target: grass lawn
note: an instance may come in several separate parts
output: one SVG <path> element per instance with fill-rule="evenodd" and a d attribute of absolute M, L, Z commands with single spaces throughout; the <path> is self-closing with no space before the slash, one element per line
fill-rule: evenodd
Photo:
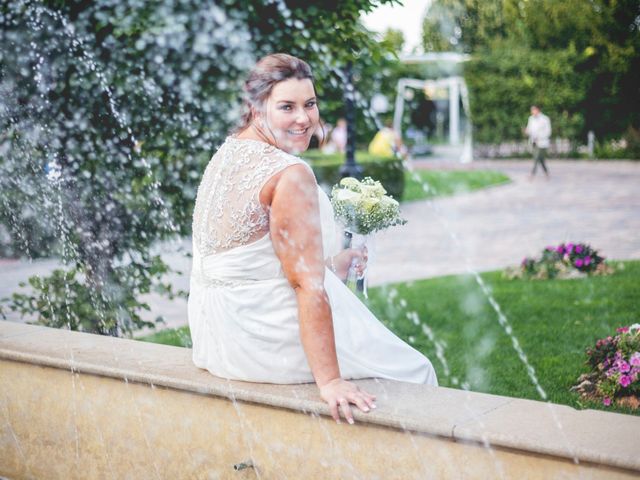
<path fill-rule="evenodd" d="M 191 348 L 192 344 L 189 327 L 185 326 L 177 329 L 165 329 L 153 334 L 142 337 L 134 338 L 137 340 L 154 343 Z"/>
<path fill-rule="evenodd" d="M 536 372 L 537 378 L 551 401 L 576 407 L 599 408 L 631 414 L 629 409 L 604 407 L 595 403 L 584 405 L 577 394 L 568 391 L 580 374 L 587 371 L 585 348 L 594 344 L 597 339 L 615 334 L 615 328 L 640 321 L 640 261 L 620 262 L 625 268 L 610 276 L 568 280 L 532 281 L 503 279 L 500 271 L 480 274 L 511 325 L 514 334 Z M 443 277 L 393 285 L 372 289 L 368 303 L 371 310 L 398 335 L 430 358 L 437 371 L 441 386 L 458 387 L 465 385 L 474 391 L 539 400 L 539 396 L 512 344 L 512 340 L 499 323 L 497 315 L 473 277 L 464 275 Z M 440 344 L 449 372 L 447 376 L 442 361 L 438 358 L 436 346 L 424 332 L 424 324 L 431 329 L 435 342 Z M 412 313 L 417 314 L 417 323 Z"/>
<path fill-rule="evenodd" d="M 500 172 L 488 170 L 466 171 L 447 171 L 425 170 L 416 170 L 412 173 L 405 170 L 405 188 L 402 201 L 411 201 L 472 191 L 509 182 L 509 177 Z M 429 188 L 426 192 L 423 186 L 424 184 Z"/>
<path fill-rule="evenodd" d="M 393 284 L 371 289 L 367 303 L 376 316 L 398 335 L 430 358 L 437 372 L 441 386 L 460 388 L 464 385 L 474 391 L 538 400 L 541 400 L 512 344 L 512 340 L 500 325 L 496 314 L 472 276 L 464 275 L 442 277 L 406 283 Z M 600 408 L 610 411 L 640 414 L 627 409 L 614 407 L 606 408 L 597 403 L 583 404 L 578 395 L 568 391 L 580 374 L 586 371 L 584 350 L 598 339 L 614 333 L 617 327 L 640 321 L 640 261 L 621 262 L 625 268 L 610 276 L 567 280 L 531 281 L 502 279 L 501 272 L 482 273 L 481 276 L 513 328 L 513 332 L 535 370 L 540 383 L 552 402 L 580 408 Z M 191 346 L 188 327 L 179 329 L 161 332 L 144 340 L 181 346 Z M 440 345 L 449 375 L 437 353 L 436 343 Z M 425 325 L 431 330 L 435 343 L 425 334 Z"/>

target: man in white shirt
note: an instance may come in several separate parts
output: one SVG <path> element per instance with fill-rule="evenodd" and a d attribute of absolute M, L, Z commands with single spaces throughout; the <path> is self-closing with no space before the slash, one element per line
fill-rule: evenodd
<path fill-rule="evenodd" d="M 543 114 L 538 106 L 532 104 L 531 109 L 531 116 L 529 117 L 525 132 L 528 135 L 533 147 L 534 161 L 533 169 L 531 173 L 532 178 L 535 174 L 539 162 L 546 176 L 549 177 L 549 173 L 545 163 L 547 151 L 550 144 L 551 128 L 551 124 L 549 118 Z"/>

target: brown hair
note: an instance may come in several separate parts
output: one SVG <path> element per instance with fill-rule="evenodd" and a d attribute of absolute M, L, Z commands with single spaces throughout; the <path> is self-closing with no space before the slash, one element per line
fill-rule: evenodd
<path fill-rule="evenodd" d="M 250 72 L 244 84 L 244 98 L 243 105 L 244 111 L 237 132 L 243 131 L 251 125 L 253 118 L 253 109 L 262 109 L 276 84 L 282 81 L 293 78 L 298 79 L 309 79 L 314 82 L 313 74 L 309 65 L 304 61 L 291 55 L 282 53 L 268 55 L 259 60 L 255 66 Z"/>

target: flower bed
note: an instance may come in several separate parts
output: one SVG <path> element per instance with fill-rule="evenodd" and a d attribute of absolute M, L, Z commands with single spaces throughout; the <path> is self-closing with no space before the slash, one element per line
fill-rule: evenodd
<path fill-rule="evenodd" d="M 613 268 L 605 262 L 605 258 L 589 245 L 584 243 L 562 243 L 557 246 L 549 246 L 544 249 L 539 258 L 524 257 L 519 267 L 507 269 L 505 273 L 508 278 L 552 279 L 557 278 L 577 278 L 592 274 L 599 275 L 605 275 L 613 272 Z"/>
<path fill-rule="evenodd" d="M 617 328 L 617 335 L 604 338 L 597 341 L 595 346 L 586 350 L 588 359 L 586 363 L 590 366 L 591 371 L 580 376 L 577 384 L 571 390 L 579 392 L 584 398 L 592 400 L 600 400 L 604 405 L 609 406 L 614 403 L 635 408 L 640 407 L 640 324 L 637 323 L 628 327 Z"/>

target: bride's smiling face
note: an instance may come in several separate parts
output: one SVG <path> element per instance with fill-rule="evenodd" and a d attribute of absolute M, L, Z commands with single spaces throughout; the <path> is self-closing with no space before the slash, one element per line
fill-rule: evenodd
<path fill-rule="evenodd" d="M 269 136 L 275 135 L 275 144 L 281 149 L 289 153 L 296 154 L 307 150 L 311 137 L 319 123 L 319 114 L 314 86 L 310 79 L 301 79 L 291 78 L 277 83 L 273 88 L 265 106 L 264 115 L 257 118 L 258 123 Z"/>

